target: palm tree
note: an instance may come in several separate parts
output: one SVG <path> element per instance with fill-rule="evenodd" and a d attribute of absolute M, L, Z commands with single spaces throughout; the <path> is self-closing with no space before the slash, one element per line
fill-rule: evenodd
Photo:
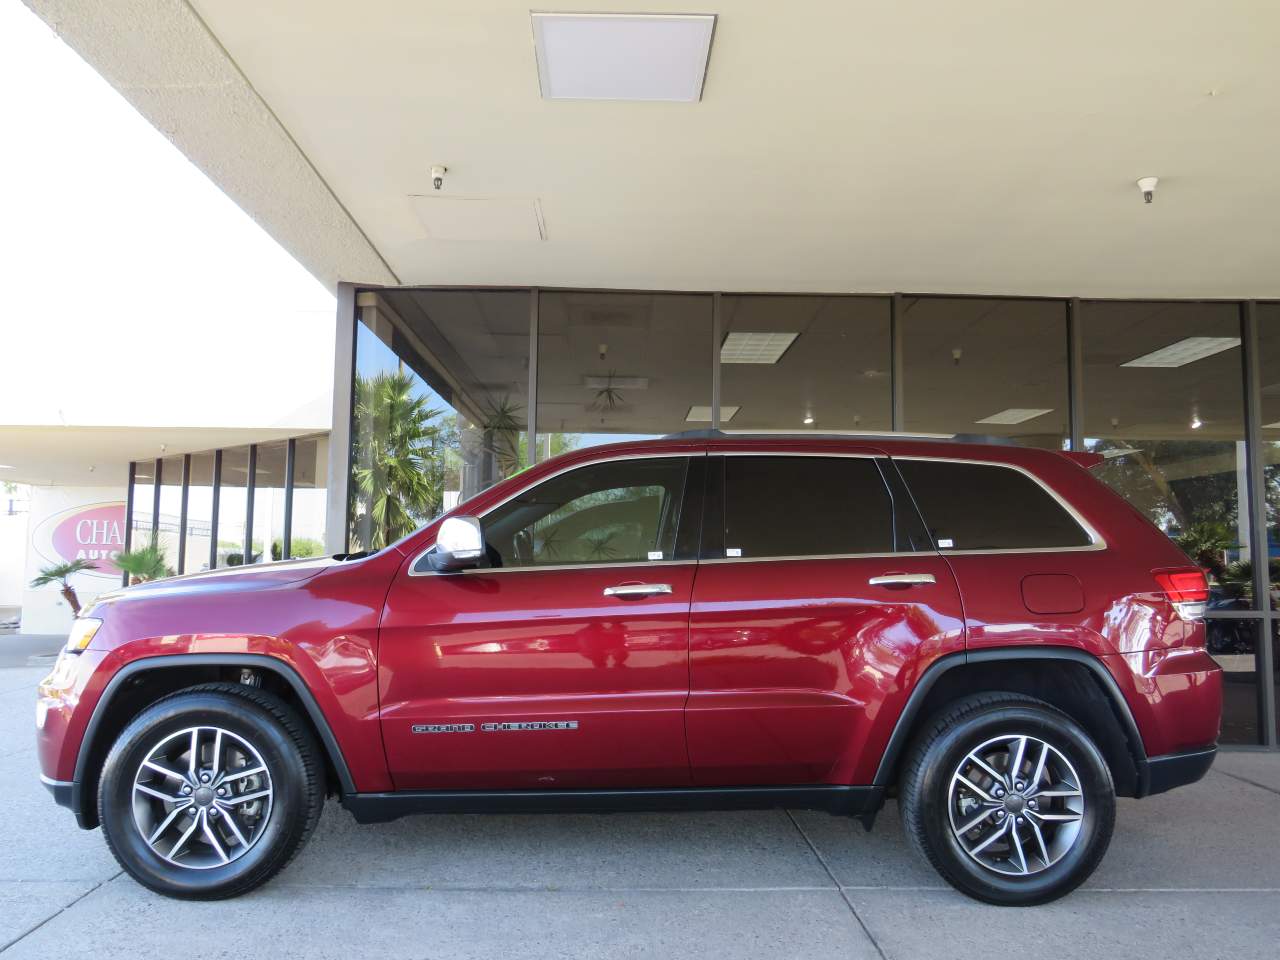
<path fill-rule="evenodd" d="M 71 608 L 75 616 L 79 616 L 81 608 L 75 589 L 69 584 L 69 578 L 79 572 L 97 569 L 96 564 L 88 559 L 77 559 L 64 563 L 51 565 L 42 569 L 37 577 L 31 581 L 31 588 L 38 588 L 54 582 L 61 584 L 61 593 Z"/>
<path fill-rule="evenodd" d="M 133 584 L 173 576 L 174 572 L 167 564 L 163 551 L 154 534 L 149 543 L 142 547 L 115 556 L 114 562 L 118 568 L 129 576 L 129 584 Z"/>
<path fill-rule="evenodd" d="M 357 427 L 353 443 L 352 540 L 367 549 L 379 549 L 409 533 L 438 513 L 443 505 L 445 459 L 442 448 L 441 426 L 435 422 L 443 412 L 429 406 L 425 397 L 415 394 L 415 378 L 404 372 L 382 372 L 370 377 L 356 376 L 354 414 Z"/>

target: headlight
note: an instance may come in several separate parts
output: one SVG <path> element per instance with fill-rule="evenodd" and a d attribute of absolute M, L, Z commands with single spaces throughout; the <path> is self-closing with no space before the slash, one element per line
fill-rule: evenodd
<path fill-rule="evenodd" d="M 103 620 L 95 618 L 79 618 L 74 622 L 67 641 L 66 650 L 70 653 L 78 653 L 86 649 L 102 625 Z"/>

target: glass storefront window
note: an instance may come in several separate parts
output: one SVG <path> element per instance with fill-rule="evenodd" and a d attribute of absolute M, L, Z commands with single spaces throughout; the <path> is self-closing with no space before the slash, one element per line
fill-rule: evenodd
<path fill-rule="evenodd" d="M 1266 519 L 1269 563 L 1268 567 L 1272 610 L 1280 610 L 1280 304 L 1269 303 L 1257 305 L 1258 351 L 1260 374 L 1261 433 L 1264 440 L 1260 454 L 1263 463 Z"/>
<path fill-rule="evenodd" d="M 283 559 L 284 525 L 286 482 L 287 440 L 257 444 L 254 483 L 253 508 L 252 563 Z"/>
<path fill-rule="evenodd" d="M 212 501 L 214 456 L 212 452 L 192 454 L 191 460 L 186 523 L 186 547 L 183 571 L 189 573 L 208 569 L 212 534 Z"/>
<path fill-rule="evenodd" d="M 235 566 L 244 564 L 244 546 L 247 505 L 249 450 L 246 446 L 224 450 L 222 459 L 217 530 L 217 567 Z"/>
<path fill-rule="evenodd" d="M 543 460 L 575 448 L 711 427 L 713 328 L 711 295 L 628 293 L 576 291 L 540 293 L 538 321 L 537 460 Z"/>
<path fill-rule="evenodd" d="M 290 558 L 323 556 L 327 495 L 326 481 L 328 454 L 328 437 L 304 437 L 296 440 L 291 532 Z"/>
<path fill-rule="evenodd" d="M 153 532 L 154 516 L 155 460 L 135 462 L 132 495 L 132 506 L 130 519 L 130 550 L 136 550 L 149 544 Z"/>
<path fill-rule="evenodd" d="M 1085 302 L 1081 308 L 1085 448 L 1107 458 L 1093 471 L 1167 533 L 1207 573 L 1213 590 L 1209 611 L 1255 609 L 1248 556 L 1249 534 L 1245 492 L 1245 454 L 1239 308 L 1231 304 L 1113 302 Z"/>
<path fill-rule="evenodd" d="M 183 477 L 183 456 L 165 458 L 161 465 L 161 476 L 159 514 L 156 527 L 158 544 L 164 556 L 166 566 L 170 573 L 176 573 L 179 559 L 179 546 L 181 522 L 181 500 Z"/>
<path fill-rule="evenodd" d="M 349 549 L 381 549 L 469 497 L 528 466 L 527 409 L 529 367 L 530 295 L 527 291 L 461 291 L 405 290 L 361 295 L 360 319 L 357 325 L 349 515 Z"/>
<path fill-rule="evenodd" d="M 1259 677 L 1257 668 L 1262 622 L 1248 619 L 1224 618 L 1206 620 L 1206 649 L 1223 670 L 1223 709 L 1220 741 L 1224 743 L 1256 745 L 1262 741 L 1262 731 L 1259 720 L 1261 713 Z"/>
<path fill-rule="evenodd" d="M 803 431 L 886 431 L 891 429 L 891 387 L 890 302 L 888 298 L 761 295 L 755 296 L 725 296 L 721 297 L 721 428 L 726 430 Z"/>
<path fill-rule="evenodd" d="M 910 432 L 989 435 L 1009 438 L 1023 445 L 1062 449 L 1069 437 L 1066 305 L 1064 301 L 968 298 L 908 297 L 901 299 L 898 319 L 903 347 L 905 429 Z"/>

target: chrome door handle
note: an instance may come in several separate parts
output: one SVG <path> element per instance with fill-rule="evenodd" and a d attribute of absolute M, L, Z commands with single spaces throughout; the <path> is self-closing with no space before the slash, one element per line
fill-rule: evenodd
<path fill-rule="evenodd" d="M 889 574 L 870 578 L 868 582 L 870 586 L 905 586 L 931 584 L 937 583 L 934 575 L 925 573 L 911 573 L 907 574 Z"/>
<path fill-rule="evenodd" d="M 635 584 L 624 584 L 608 587 L 603 590 L 603 596 L 624 599 L 630 599 L 661 595 L 668 595 L 673 593 L 671 585 L 662 583 L 652 583 L 646 584 L 639 583 Z"/>

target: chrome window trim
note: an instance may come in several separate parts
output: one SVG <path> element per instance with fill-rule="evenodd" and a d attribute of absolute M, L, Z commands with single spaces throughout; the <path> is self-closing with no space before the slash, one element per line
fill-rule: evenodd
<path fill-rule="evenodd" d="M 713 558 L 700 560 L 699 564 L 727 564 L 749 562 L 753 563 L 791 561 L 820 561 L 866 559 L 927 558 L 937 559 L 938 555 L 937 551 L 900 551 L 898 552 L 801 555 L 746 557 L 733 557 Z"/>
<path fill-rule="evenodd" d="M 991 555 L 1037 553 L 1057 553 L 1098 551 L 1107 549 L 1105 538 L 1078 512 L 1074 506 L 1042 479 L 1022 465 L 1003 462 L 970 458 L 920 456 L 896 456 L 889 455 L 890 461 L 942 462 L 1010 469 L 1027 476 L 1050 496 L 1078 525 L 1092 542 L 1086 545 L 1051 547 L 961 549 L 938 547 L 935 541 L 935 548 L 941 555 Z M 911 484 L 905 483 L 909 491 Z"/>
<path fill-rule="evenodd" d="M 534 483 L 520 488 L 509 496 L 490 506 L 478 514 L 467 514 L 482 520 L 491 513 L 514 500 L 524 493 L 558 477 L 568 473 L 606 463 L 650 459 L 691 459 L 698 456 L 708 456 L 704 448 L 681 452 L 645 453 L 614 455 L 567 466 L 547 475 Z M 672 559 L 668 560 L 621 561 L 616 563 L 539 565 L 535 566 L 500 568 L 476 568 L 454 571 L 444 575 L 533 572 L 550 570 L 605 569 L 640 566 L 670 566 L 674 564 L 698 562 Z M 409 577 L 421 577 L 443 575 L 433 569 L 417 570 L 422 560 L 436 548 L 434 542 L 414 556 L 408 571 Z M 459 515 L 451 512 L 432 522 L 439 522 L 451 515 Z"/>

